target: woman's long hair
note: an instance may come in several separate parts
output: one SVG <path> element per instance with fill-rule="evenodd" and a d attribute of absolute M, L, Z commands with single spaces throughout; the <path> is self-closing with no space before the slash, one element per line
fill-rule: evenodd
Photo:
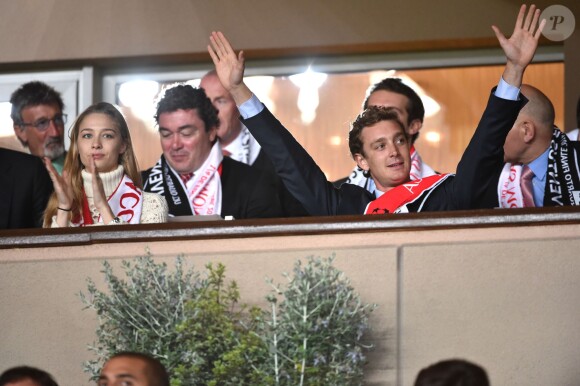
<path fill-rule="evenodd" d="M 125 152 L 119 156 L 118 163 L 124 167 L 124 171 L 139 189 L 142 189 L 141 175 L 133 149 L 129 130 L 126 122 L 122 114 L 112 104 L 105 102 L 100 102 L 89 107 L 79 115 L 70 131 L 70 148 L 66 156 L 63 169 L 63 174 L 66 170 L 71 181 L 73 193 L 71 209 L 71 214 L 73 219 L 80 217 L 82 212 L 83 192 L 83 181 L 81 172 L 84 167 L 81 162 L 77 144 L 81 124 L 84 119 L 91 114 L 103 114 L 108 116 L 112 120 L 119 131 L 123 142 L 126 146 Z M 50 198 L 44 214 L 44 227 L 50 227 L 52 222 L 52 217 L 57 213 L 58 203 L 56 193 L 53 193 Z"/>

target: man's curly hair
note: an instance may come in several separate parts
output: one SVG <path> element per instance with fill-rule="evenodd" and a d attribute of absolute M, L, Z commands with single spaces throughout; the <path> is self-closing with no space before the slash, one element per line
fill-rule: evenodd
<path fill-rule="evenodd" d="M 381 121 L 391 121 L 397 124 L 408 139 L 408 137 L 403 124 L 399 118 L 396 110 L 392 107 L 370 106 L 355 118 L 351 125 L 351 128 L 349 132 L 349 148 L 352 156 L 354 159 L 355 154 L 360 154 L 364 156 L 363 144 L 361 138 L 362 130 L 366 127 L 371 126 Z"/>
<path fill-rule="evenodd" d="M 160 114 L 174 112 L 178 110 L 196 110 L 200 118 L 204 123 L 206 132 L 208 132 L 211 128 L 219 126 L 218 110 L 213 105 L 202 88 L 196 88 L 186 84 L 178 84 L 169 86 L 162 91 L 158 100 L 157 105 L 156 113 L 154 117 L 158 125 Z"/>

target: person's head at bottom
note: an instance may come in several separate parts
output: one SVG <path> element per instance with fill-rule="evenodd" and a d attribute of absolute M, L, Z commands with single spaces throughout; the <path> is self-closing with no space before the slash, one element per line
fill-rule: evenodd
<path fill-rule="evenodd" d="M 418 375 L 415 381 L 415 386 L 489 386 L 489 381 L 485 370 L 481 367 L 465 360 L 456 359 L 445 360 L 431 365 L 421 370 Z"/>
<path fill-rule="evenodd" d="M 121 386 L 127 384 L 134 386 L 169 386 L 169 376 L 164 366 L 156 359 L 146 354 L 133 352 L 121 352 L 110 357 L 103 367 L 97 382 L 97 386 Z"/>
<path fill-rule="evenodd" d="M 0 375 L 0 386 L 58 386 L 58 385 L 50 374 L 37 368 L 26 366 L 19 366 L 8 369 Z"/>

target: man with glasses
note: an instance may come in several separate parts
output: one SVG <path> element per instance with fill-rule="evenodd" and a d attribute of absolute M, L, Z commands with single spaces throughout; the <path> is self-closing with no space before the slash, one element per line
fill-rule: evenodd
<path fill-rule="evenodd" d="M 60 94 L 47 84 L 37 81 L 33 81 L 20 86 L 11 96 L 10 101 L 12 105 L 11 116 L 15 133 L 22 144 L 29 149 L 30 153 L 36 156 L 50 158 L 57 171 L 61 174 L 65 158 L 64 139 L 64 127 L 67 116 L 63 113 L 64 105 Z"/>

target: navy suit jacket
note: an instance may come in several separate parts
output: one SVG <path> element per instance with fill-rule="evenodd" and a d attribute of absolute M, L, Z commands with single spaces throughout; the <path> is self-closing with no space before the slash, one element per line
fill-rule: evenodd
<path fill-rule="evenodd" d="M 492 93 L 479 124 L 458 165 L 455 177 L 449 177 L 434 189 L 421 207 L 409 207 L 410 211 L 431 211 L 493 208 L 497 206 L 497 190 L 498 178 L 497 171 L 503 167 L 503 144 L 521 109 L 527 101 L 521 94 L 518 101 L 503 100 Z M 248 119 L 241 120 L 260 144 L 263 150 L 273 163 L 276 171 L 288 189 L 311 215 L 363 214 L 367 204 L 376 198 L 364 188 L 350 184 L 344 184 L 337 188 L 327 180 L 323 172 L 303 148 L 270 112 L 265 108 L 258 114 Z"/>

